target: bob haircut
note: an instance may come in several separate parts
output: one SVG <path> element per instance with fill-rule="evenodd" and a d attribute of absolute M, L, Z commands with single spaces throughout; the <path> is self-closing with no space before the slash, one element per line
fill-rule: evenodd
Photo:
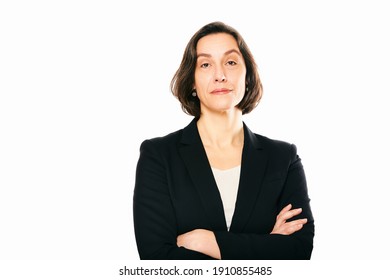
<path fill-rule="evenodd" d="M 246 91 L 244 96 L 240 103 L 236 107 L 241 109 L 243 114 L 249 113 L 258 105 L 263 93 L 263 87 L 257 70 L 257 66 L 253 56 L 241 35 L 233 28 L 221 22 L 212 22 L 199 29 L 192 37 L 186 46 L 180 66 L 176 72 L 170 84 L 170 88 L 174 96 L 178 99 L 181 104 L 182 110 L 189 115 L 199 118 L 201 113 L 200 106 L 200 102 L 198 98 L 192 96 L 193 88 L 195 81 L 195 70 L 197 59 L 197 43 L 201 38 L 211 34 L 224 33 L 229 34 L 234 37 L 238 45 L 239 50 L 243 56 L 246 68 L 246 76 L 245 80 L 246 86 Z"/>

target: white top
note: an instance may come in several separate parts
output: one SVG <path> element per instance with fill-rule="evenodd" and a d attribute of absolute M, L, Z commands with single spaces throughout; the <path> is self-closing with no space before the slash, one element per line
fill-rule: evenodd
<path fill-rule="evenodd" d="M 235 204 L 236 202 L 239 184 L 241 165 L 230 169 L 224 170 L 217 169 L 212 167 L 212 169 L 214 176 L 223 204 L 228 231 L 230 227 L 235 208 Z"/>

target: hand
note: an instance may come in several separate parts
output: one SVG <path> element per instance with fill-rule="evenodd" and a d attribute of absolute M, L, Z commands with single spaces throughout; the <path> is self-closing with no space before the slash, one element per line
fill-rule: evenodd
<path fill-rule="evenodd" d="M 278 215 L 273 229 L 271 233 L 272 234 L 276 234 L 289 235 L 303 228 L 303 225 L 307 223 L 307 219 L 298 219 L 293 221 L 287 222 L 286 221 L 291 218 L 301 213 L 303 208 L 291 209 L 293 205 L 289 204 L 281 210 L 281 211 Z"/>
<path fill-rule="evenodd" d="M 177 247 L 183 247 L 190 250 L 196 251 L 217 259 L 221 259 L 220 251 L 214 233 L 211 231 L 203 229 L 196 229 L 189 232 L 182 234 L 177 237 Z"/>

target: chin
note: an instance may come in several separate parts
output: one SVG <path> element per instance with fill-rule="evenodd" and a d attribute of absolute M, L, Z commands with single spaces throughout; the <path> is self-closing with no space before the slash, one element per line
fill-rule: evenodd
<path fill-rule="evenodd" d="M 238 110 L 240 110 L 235 106 L 231 106 L 229 107 L 225 107 L 215 108 L 214 112 L 216 112 L 220 114 L 226 114 L 234 112 Z"/>

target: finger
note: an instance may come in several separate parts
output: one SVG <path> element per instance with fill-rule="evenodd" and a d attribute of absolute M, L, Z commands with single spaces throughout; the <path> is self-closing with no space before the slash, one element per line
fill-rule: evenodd
<path fill-rule="evenodd" d="M 289 235 L 294 233 L 302 229 L 304 225 L 305 224 L 307 223 L 307 219 L 300 219 L 287 223 L 286 223 L 281 227 L 278 230 L 279 233 L 285 235 Z"/>
<path fill-rule="evenodd" d="M 290 214 L 288 214 L 291 208 L 292 208 L 292 204 L 289 204 L 283 208 L 277 216 L 276 218 L 275 227 L 279 227 L 283 225 L 286 221 L 288 219 L 289 219 Z"/>
<path fill-rule="evenodd" d="M 289 204 L 283 208 L 279 213 L 279 215 L 282 215 L 289 211 L 292 207 L 292 206 L 293 205 Z"/>
<path fill-rule="evenodd" d="M 302 220 L 304 220 L 303 219 L 286 222 L 289 219 L 301 213 L 302 211 L 302 209 L 301 208 L 297 208 L 289 211 L 285 213 L 281 216 L 278 216 L 274 227 L 276 228 L 284 226 L 284 224 L 288 223 L 295 222 L 294 224 L 296 223 L 300 223 L 299 221 Z"/>
<path fill-rule="evenodd" d="M 288 223 L 288 225 L 289 225 L 287 229 L 288 234 L 291 234 L 296 232 L 302 229 L 304 225 L 305 224 L 307 223 L 307 219 L 301 219 Z"/>
<path fill-rule="evenodd" d="M 298 219 L 284 224 L 287 226 L 293 226 L 301 224 L 303 225 L 307 223 L 307 219 L 305 218 L 303 219 Z"/>
<path fill-rule="evenodd" d="M 303 224 L 296 224 L 296 225 L 288 227 L 287 229 L 286 227 L 286 231 L 285 231 L 287 235 L 290 235 L 302 229 L 303 228 Z"/>
<path fill-rule="evenodd" d="M 293 205 L 289 204 L 283 208 L 279 213 L 276 218 L 276 222 L 277 224 L 279 220 L 279 223 L 283 223 L 284 222 L 283 220 L 283 216 L 293 207 L 291 206 Z"/>
<path fill-rule="evenodd" d="M 302 212 L 302 208 L 295 208 L 297 209 L 293 209 L 287 212 L 282 214 L 282 215 L 279 217 L 285 221 L 301 213 Z"/>
<path fill-rule="evenodd" d="M 276 217 L 276 219 L 274 227 L 278 227 L 282 225 L 285 221 L 283 218 L 283 215 L 289 211 L 293 205 L 289 204 L 285 206 L 279 213 Z"/>

